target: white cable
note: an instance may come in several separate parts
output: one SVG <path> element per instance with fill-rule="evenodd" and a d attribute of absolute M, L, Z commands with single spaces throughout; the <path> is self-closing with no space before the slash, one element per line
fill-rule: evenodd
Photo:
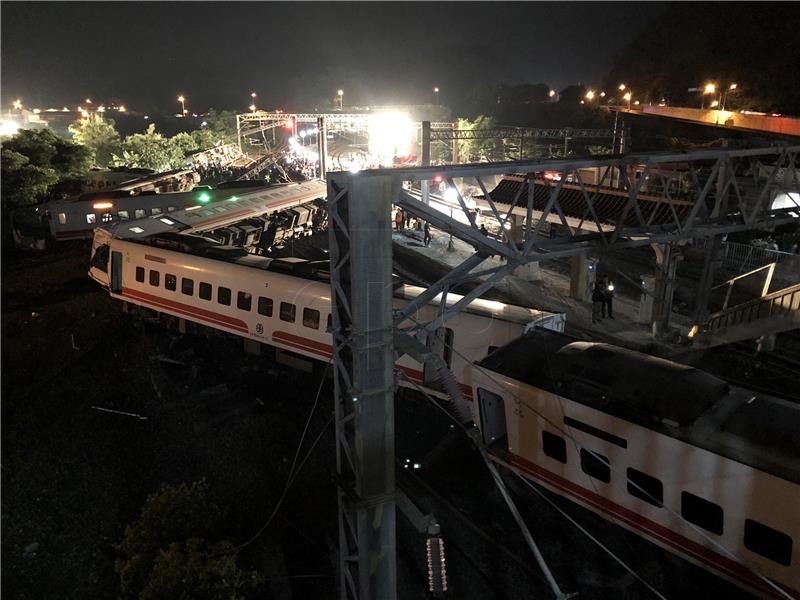
<path fill-rule="evenodd" d="M 295 466 L 312 418 L 318 403 L 325 380 L 325 373 L 323 371 L 315 399 L 309 414 L 298 444 L 290 470 L 283 490 L 273 510 L 265 522 L 250 539 L 235 547 L 231 551 L 233 552 L 238 551 L 247 546 L 257 539 L 266 529 L 277 514 L 289 490 L 299 474 L 322 435 L 332 420 L 333 416 L 325 425 L 306 454 L 295 474 Z M 332 357 L 326 365 L 332 361 Z"/>

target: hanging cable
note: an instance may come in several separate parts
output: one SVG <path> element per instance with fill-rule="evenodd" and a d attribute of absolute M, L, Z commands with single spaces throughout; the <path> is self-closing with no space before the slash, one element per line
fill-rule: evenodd
<path fill-rule="evenodd" d="M 431 396 L 414 382 L 407 378 L 403 372 L 403 377 L 421 391 L 426 398 L 441 409 L 464 430 L 480 452 L 482 458 L 515 521 L 520 529 L 524 538 L 535 558 L 557 600 L 566 600 L 569 596 L 563 593 L 548 566 L 525 522 L 518 510 L 494 464 L 489 457 L 484 445 L 453 416 L 436 403 Z"/>
<path fill-rule="evenodd" d="M 714 539 L 700 528 L 686 520 L 681 514 L 661 502 L 662 507 L 674 517 L 685 524 L 697 534 L 728 556 L 787 600 L 792 600 L 791 596 L 771 580 L 741 559 L 738 555 Z M 521 399 L 511 391 L 511 399 L 518 407 L 523 406 L 535 414 L 569 439 L 575 444 L 580 444 L 572 433 L 550 419 L 536 408 Z M 450 344 L 444 343 L 451 351 L 480 372 L 501 389 L 505 389 L 502 382 L 498 381 L 492 374 L 482 367 L 474 363 Z M 657 501 L 650 493 L 617 469 L 593 452 L 588 451 L 595 457 L 617 475 L 622 476 L 628 485 L 633 487 L 652 500 Z M 563 412 L 563 400 L 556 394 L 549 392 L 561 403 Z M 407 318 L 419 325 L 422 324 L 411 315 Z"/>

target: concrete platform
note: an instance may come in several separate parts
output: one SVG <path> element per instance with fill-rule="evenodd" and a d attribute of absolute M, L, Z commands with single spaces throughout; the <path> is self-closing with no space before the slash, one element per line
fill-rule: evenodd
<path fill-rule="evenodd" d="M 606 342 L 632 349 L 662 356 L 671 356 L 687 352 L 686 346 L 658 341 L 653 338 L 651 326 L 637 323 L 640 299 L 615 292 L 613 304 L 615 319 L 606 318 L 593 325 L 591 321 L 591 303 L 581 302 L 569 296 L 570 283 L 569 274 L 563 272 L 563 266 L 555 263 L 542 262 L 539 270 L 541 279 L 537 281 L 530 281 L 511 274 L 499 283 L 485 296 L 524 306 L 566 313 L 567 332 L 583 338 Z M 393 238 L 396 263 L 419 275 L 427 283 L 431 283 L 474 253 L 473 247 L 453 237 L 452 250 L 448 250 L 450 236 L 432 229 L 432 240 L 429 248 L 422 245 L 422 231 L 406 230 L 393 232 Z M 670 318 L 672 327 L 685 336 L 692 325 L 687 318 L 673 312 Z M 487 259 L 484 265 L 499 264 L 499 257 Z"/>

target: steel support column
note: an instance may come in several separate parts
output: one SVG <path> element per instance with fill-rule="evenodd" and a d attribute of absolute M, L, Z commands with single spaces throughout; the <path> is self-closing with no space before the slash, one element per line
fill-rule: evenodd
<path fill-rule="evenodd" d="M 430 121 L 422 121 L 422 139 L 421 166 L 426 167 L 430 166 L 430 155 L 431 133 L 431 125 Z M 422 200 L 425 204 L 429 204 L 430 200 L 430 180 L 424 180 L 420 182 L 421 184 L 421 188 Z"/>
<path fill-rule="evenodd" d="M 317 134 L 319 163 L 319 179 L 325 179 L 327 172 L 328 147 L 327 144 L 327 125 L 324 117 L 319 117 L 317 121 Z"/>
<path fill-rule="evenodd" d="M 329 232 L 331 267 L 333 355 L 334 364 L 340 545 L 340 598 L 392 600 L 396 597 L 394 414 L 392 279 L 392 252 L 390 213 L 392 201 L 399 191 L 399 181 L 389 176 L 366 178 L 342 171 L 328 175 L 328 206 L 331 218 Z"/>

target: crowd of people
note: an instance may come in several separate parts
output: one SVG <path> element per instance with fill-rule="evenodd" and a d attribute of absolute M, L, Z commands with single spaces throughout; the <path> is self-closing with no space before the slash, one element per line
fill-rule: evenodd
<path fill-rule="evenodd" d="M 228 144 L 215 147 L 205 151 L 192 155 L 191 163 L 193 168 L 200 176 L 203 183 L 215 183 L 237 179 L 247 171 L 249 161 L 235 144 Z"/>

